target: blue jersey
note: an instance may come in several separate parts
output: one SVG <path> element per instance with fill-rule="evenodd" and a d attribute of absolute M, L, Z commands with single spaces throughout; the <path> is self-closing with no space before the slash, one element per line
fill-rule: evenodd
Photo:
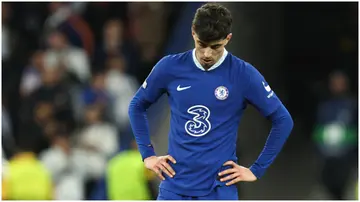
<path fill-rule="evenodd" d="M 176 164 L 169 163 L 177 173 L 173 178 L 167 177 L 161 183 L 160 187 L 179 194 L 190 196 L 203 196 L 209 194 L 217 184 L 221 186 L 227 183 L 218 181 L 218 173 L 226 168 L 221 165 L 230 160 L 237 161 L 236 152 L 236 144 L 238 127 L 246 105 L 250 103 L 255 107 L 266 117 L 279 108 L 282 104 L 260 73 L 252 65 L 225 51 L 219 61 L 208 70 L 203 69 L 195 57 L 195 49 L 183 53 L 167 56 L 161 59 L 156 65 L 137 93 L 142 94 L 147 102 L 153 103 L 164 93 L 168 94 L 171 113 L 168 154 L 175 158 Z"/>

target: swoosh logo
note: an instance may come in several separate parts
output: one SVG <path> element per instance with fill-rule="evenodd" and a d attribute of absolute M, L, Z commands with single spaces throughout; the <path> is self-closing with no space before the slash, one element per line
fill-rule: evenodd
<path fill-rule="evenodd" d="M 177 87 L 177 91 L 181 91 L 191 88 L 191 86 L 181 87 L 180 85 L 178 86 Z"/>

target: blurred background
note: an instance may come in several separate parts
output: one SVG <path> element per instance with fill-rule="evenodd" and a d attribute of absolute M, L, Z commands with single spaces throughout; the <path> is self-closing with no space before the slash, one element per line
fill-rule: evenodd
<path fill-rule="evenodd" d="M 129 102 L 156 62 L 164 55 L 186 51 L 193 48 L 190 26 L 195 12 L 202 2 L 152 3 L 113 2 L 89 3 L 80 2 L 74 3 L 8 3 L 2 3 L 2 199 L 28 199 L 87 200 L 94 199 L 121 200 L 156 199 L 159 181 L 145 169 L 135 145 L 129 124 L 127 112 Z M 233 37 L 227 49 L 235 55 L 253 64 L 266 78 L 293 116 L 295 127 L 286 145 L 263 179 L 256 182 L 239 184 L 239 199 L 353 199 L 357 198 L 358 165 L 358 2 L 336 3 L 238 3 L 222 3 L 231 10 L 234 18 Z M 249 167 L 256 159 L 263 147 L 272 124 L 251 107 L 246 111 L 239 128 L 238 149 L 239 163 Z M 150 128 L 156 151 L 160 155 L 166 154 L 169 111 L 166 96 L 149 109 Z"/>

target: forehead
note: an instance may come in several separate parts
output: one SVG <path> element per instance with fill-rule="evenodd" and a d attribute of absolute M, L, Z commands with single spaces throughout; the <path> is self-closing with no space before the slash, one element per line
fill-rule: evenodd
<path fill-rule="evenodd" d="M 195 40 L 199 43 L 205 44 L 209 46 L 218 45 L 222 45 L 226 40 L 227 39 L 216 40 L 218 41 L 205 42 L 200 40 L 197 34 L 195 34 Z"/>

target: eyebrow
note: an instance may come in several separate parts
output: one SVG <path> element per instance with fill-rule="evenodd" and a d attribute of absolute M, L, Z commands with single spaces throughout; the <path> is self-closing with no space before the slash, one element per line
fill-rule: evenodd
<path fill-rule="evenodd" d="M 221 46 L 223 44 L 215 44 L 211 45 L 211 47 L 217 46 Z"/>
<path fill-rule="evenodd" d="M 197 42 L 203 44 L 208 45 L 206 43 L 199 40 L 197 40 Z"/>
<path fill-rule="evenodd" d="M 219 43 L 210 45 L 202 41 L 198 40 L 197 39 L 198 43 L 202 44 L 213 47 L 216 46 L 220 46 L 223 44 Z"/>

